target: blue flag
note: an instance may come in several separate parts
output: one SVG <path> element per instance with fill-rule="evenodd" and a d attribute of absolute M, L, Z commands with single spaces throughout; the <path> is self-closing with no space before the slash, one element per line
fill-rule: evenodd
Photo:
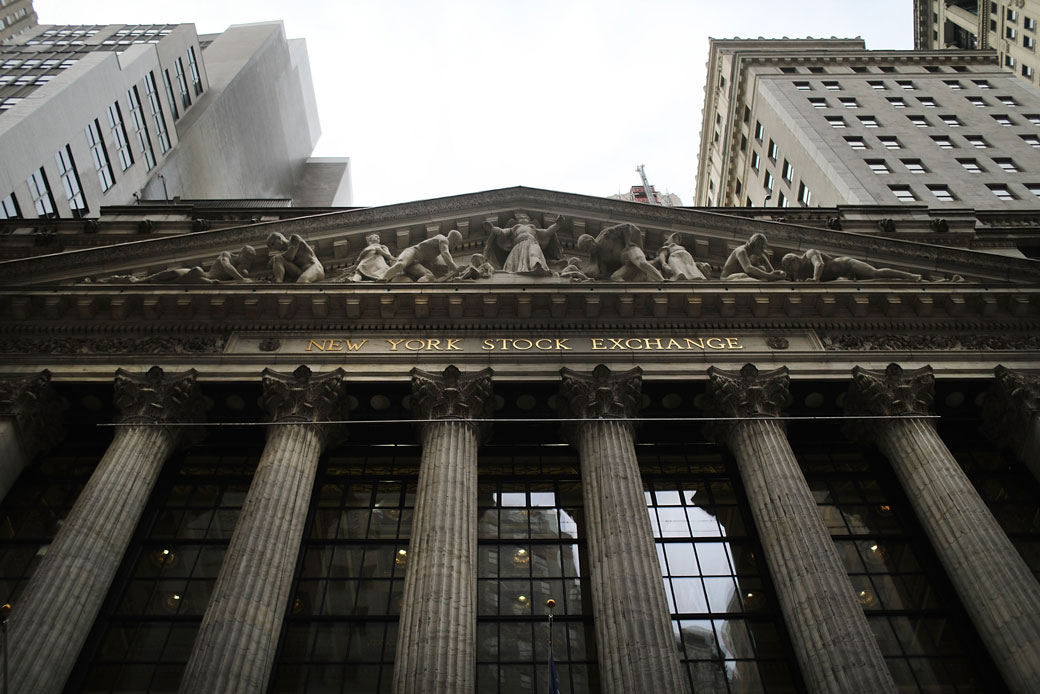
<path fill-rule="evenodd" d="M 549 687 L 549 694 L 560 694 L 559 679 L 556 664 L 552 650 L 550 650 L 549 665 L 550 670 Z"/>

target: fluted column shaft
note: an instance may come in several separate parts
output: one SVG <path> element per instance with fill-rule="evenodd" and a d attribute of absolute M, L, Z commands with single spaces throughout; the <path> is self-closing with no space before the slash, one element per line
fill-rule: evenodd
<path fill-rule="evenodd" d="M 670 622 L 668 605 L 648 513 L 630 424 L 615 419 L 586 423 L 577 434 L 581 469 L 594 619 L 603 692 L 610 694 L 630 694 L 634 692 L 687 692 L 690 687 L 680 661 L 676 638 Z"/>
<path fill-rule="evenodd" d="M 831 538 L 821 520 L 813 497 L 780 423 L 769 418 L 743 421 L 730 431 L 729 444 L 738 464 L 755 523 L 780 604 L 806 684 L 811 692 L 893 692 L 895 686 L 878 645 L 861 608 L 855 599 L 852 586 Z"/>
<path fill-rule="evenodd" d="M 117 428 L 114 438 L 68 515 L 12 612 L 10 627 L 10 686 L 13 693 L 54 694 L 61 692 L 95 620 L 165 461 L 175 448 L 182 430 L 156 425 L 158 417 L 144 416 L 145 411 L 167 409 L 161 416 L 168 420 L 199 405 L 193 372 L 165 380 L 161 370 L 154 366 L 145 378 L 121 372 L 117 378 L 117 404 L 122 397 L 124 414 L 139 420 L 152 419 L 151 425 L 129 423 Z"/>
<path fill-rule="evenodd" d="M 395 694 L 474 693 L 475 687 L 477 541 L 476 524 L 478 435 L 473 425 L 459 420 L 427 423 L 423 428 L 423 448 L 398 637 L 393 690 Z"/>
<path fill-rule="evenodd" d="M 581 467 L 591 594 L 602 690 L 605 694 L 662 693 L 689 692 L 689 681 L 681 662 L 678 640 L 672 628 L 661 570 L 647 511 L 635 446 L 632 420 L 637 413 L 641 397 L 641 371 L 638 367 L 615 375 L 606 366 L 600 365 L 589 375 L 563 369 L 561 395 L 565 403 L 564 416 L 571 421 L 564 426 L 565 434 L 578 449 Z"/>
<path fill-rule="evenodd" d="M 267 442 L 219 573 L 181 685 L 181 692 L 205 693 L 264 692 L 274 661 L 275 651 L 286 609 L 320 454 L 324 445 L 321 434 L 312 426 L 304 424 L 271 424 Z"/>
<path fill-rule="evenodd" d="M 969 479 L 930 423 L 925 420 L 907 417 L 894 419 L 876 429 L 878 446 L 890 461 L 919 519 L 982 639 L 1011 690 L 1020 693 L 1035 692 L 1040 678 L 1040 584 L 990 512 Z"/>
<path fill-rule="evenodd" d="M 342 369 L 315 377 L 305 365 L 300 367 L 291 375 L 265 370 L 263 402 L 270 411 L 273 422 L 268 428 L 267 441 L 223 561 L 178 691 L 187 694 L 259 694 L 267 690 L 301 543 L 319 459 L 325 447 L 330 426 L 326 422 L 338 419 L 342 392 Z"/>

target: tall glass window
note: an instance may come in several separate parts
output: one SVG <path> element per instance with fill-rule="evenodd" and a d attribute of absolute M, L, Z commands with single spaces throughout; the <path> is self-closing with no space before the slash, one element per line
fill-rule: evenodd
<path fill-rule="evenodd" d="M 109 157 L 101 136 L 100 122 L 96 118 L 93 122 L 89 123 L 85 133 L 99 181 L 103 192 L 109 190 L 114 184 L 114 178 Z"/>
<path fill-rule="evenodd" d="M 179 56 L 174 62 L 174 66 L 176 78 L 180 92 L 182 105 L 185 110 L 191 105 L 191 97 L 189 91 L 186 77 L 182 61 Z"/>
<path fill-rule="evenodd" d="M 138 145 L 138 151 L 144 156 L 148 171 L 155 167 L 156 162 L 150 136 L 143 117 L 138 89 L 136 85 L 127 91 L 127 101 Z"/>
<path fill-rule="evenodd" d="M 57 217 L 53 198 L 45 172 L 42 167 L 33 172 L 27 180 L 27 184 L 34 207 L 38 217 L 43 218 Z"/>
<path fill-rule="evenodd" d="M 168 99 L 173 115 L 175 121 L 179 119 L 180 115 L 172 84 L 170 73 L 167 68 L 163 73 L 164 82 Z"/>
<path fill-rule="evenodd" d="M 119 104 L 115 102 L 108 107 L 108 119 L 113 140 L 117 146 L 117 154 L 119 158 L 121 170 L 126 171 L 134 162 L 133 155 L 130 147 Z"/>
<path fill-rule="evenodd" d="M 13 192 L 1 200 L 0 201 L 0 219 L 10 219 L 21 218 L 21 212 L 16 198 Z"/>
<path fill-rule="evenodd" d="M 70 147 L 67 145 L 57 152 L 55 157 L 60 176 L 71 211 L 73 217 L 83 217 L 88 211 L 87 206 Z"/>
<path fill-rule="evenodd" d="M 167 153 L 171 147 L 171 145 L 154 75 L 150 70 L 145 77 L 146 95 L 154 125 L 159 138 L 161 155 Z M 136 86 L 134 89 L 136 95 Z M 175 102 L 170 101 L 174 104 L 175 109 Z"/>
<path fill-rule="evenodd" d="M 192 83 L 196 96 L 202 94 L 203 90 L 202 82 L 197 62 L 196 54 L 193 46 L 189 46 L 187 53 L 188 62 L 191 75 Z"/>

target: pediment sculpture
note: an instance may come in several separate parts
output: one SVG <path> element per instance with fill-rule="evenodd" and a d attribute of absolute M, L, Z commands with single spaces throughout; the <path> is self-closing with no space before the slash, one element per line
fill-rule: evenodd
<path fill-rule="evenodd" d="M 139 276 L 131 274 L 121 274 L 100 278 L 94 281 L 107 284 L 166 283 L 191 284 L 204 284 L 228 282 L 250 282 L 249 273 L 257 254 L 255 249 L 249 245 L 245 245 L 240 250 L 232 252 L 224 251 L 219 254 L 206 269 L 199 266 L 171 268 L 145 276 Z"/>
<path fill-rule="evenodd" d="M 483 224 L 488 235 L 483 254 L 486 261 L 496 269 L 507 273 L 545 275 L 549 276 L 558 274 L 559 263 L 555 271 L 549 261 L 563 261 L 563 249 L 557 234 L 563 227 L 566 221 L 564 217 L 558 217 L 554 223 L 547 228 L 538 228 L 525 213 L 518 213 L 515 219 L 510 219 L 505 228 L 501 228 L 488 221 Z"/>

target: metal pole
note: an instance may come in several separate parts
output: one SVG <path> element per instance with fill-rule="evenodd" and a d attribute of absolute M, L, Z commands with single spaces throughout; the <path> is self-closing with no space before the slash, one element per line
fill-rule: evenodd
<path fill-rule="evenodd" d="M 0 617 L 0 630 L 3 640 L 3 694 L 8 694 L 8 632 L 7 628 L 8 622 L 8 617 L 11 607 L 11 603 L 5 603 L 0 608 L 0 613 L 2 613 L 2 617 Z"/>
<path fill-rule="evenodd" d="M 547 676 L 548 680 L 547 689 L 548 694 L 554 694 L 552 684 L 553 636 L 553 610 L 555 606 L 555 600 L 550 598 L 546 602 L 546 606 L 548 610 L 548 626 L 549 630 L 548 637 L 549 652 L 547 666 Z"/>

